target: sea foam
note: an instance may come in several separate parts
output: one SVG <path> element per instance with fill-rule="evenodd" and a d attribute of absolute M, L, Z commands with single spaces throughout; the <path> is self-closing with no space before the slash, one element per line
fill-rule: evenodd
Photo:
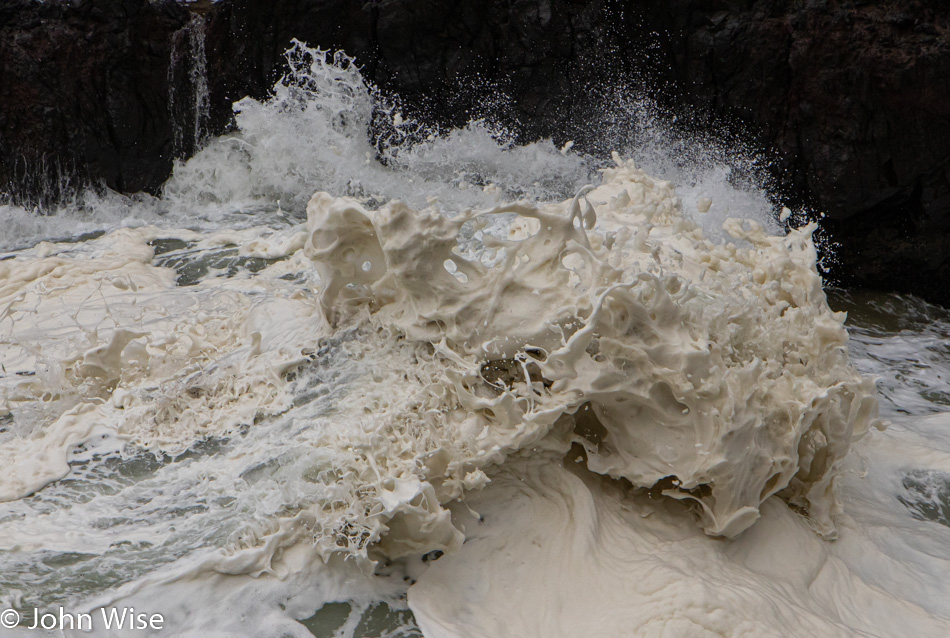
<path fill-rule="evenodd" d="M 886 506 L 890 480 L 921 461 L 909 451 L 920 442 L 899 431 L 857 443 L 881 469 L 863 484 L 851 448 L 878 420 L 874 387 L 849 361 L 843 315 L 828 308 L 809 227 L 780 234 L 762 195 L 699 182 L 686 185 L 688 195 L 618 155 L 598 176 L 591 161 L 545 142 L 512 147 L 479 123 L 395 149 L 375 147 L 365 133 L 378 105 L 350 61 L 297 45 L 289 56 L 293 68 L 269 101 L 238 104 L 238 129 L 179 166 L 161 198 L 91 197 L 83 231 L 102 225 L 108 232 L 11 251 L 0 263 L 0 452 L 4 577 L 18 587 L 1 598 L 10 605 L 128 606 L 163 613 L 181 635 L 308 635 L 300 622 L 329 601 L 383 601 L 413 608 L 426 635 L 577 635 L 591 613 L 606 618 L 590 635 L 616 635 L 624 626 L 644 635 L 761 635 L 909 626 L 933 633 L 947 607 L 896 565 L 923 565 L 939 553 L 939 534 L 926 535 Z M 926 547 L 866 536 L 869 529 L 906 528 Z M 729 219 L 730 196 L 735 210 L 757 209 L 758 221 Z M 388 105 L 395 130 L 414 126 Z M 703 175 L 725 183 L 725 169 L 714 167 Z M 941 583 L 935 558 L 928 588 Z M 527 595 L 508 595 L 522 578 Z M 46 221 L 23 232 L 50 232 Z M 341 632 L 356 632 L 356 615 Z"/>

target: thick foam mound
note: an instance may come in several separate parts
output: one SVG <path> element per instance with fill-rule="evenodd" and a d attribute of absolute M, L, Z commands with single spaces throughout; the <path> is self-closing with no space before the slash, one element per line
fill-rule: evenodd
<path fill-rule="evenodd" d="M 448 217 L 395 202 L 369 213 L 357 201 L 317 192 L 309 204 L 306 254 L 315 262 L 323 283 L 319 303 L 333 327 L 366 322 L 430 346 L 443 373 L 429 391 L 440 397 L 438 418 L 462 424 L 459 435 L 470 434 L 477 449 L 473 459 L 452 458 L 424 477 L 437 484 L 454 471 L 501 462 L 506 455 L 543 444 L 566 453 L 576 444 L 589 469 L 672 497 L 695 502 L 706 533 L 734 537 L 756 522 L 762 502 L 776 493 L 806 515 L 817 532 L 832 538 L 838 503 L 833 485 L 839 465 L 852 442 L 877 418 L 873 384 L 859 376 L 848 363 L 843 317 L 829 310 L 816 269 L 811 226 L 782 237 L 768 236 L 756 222 L 727 221 L 725 228 L 735 243 L 713 243 L 683 215 L 672 184 L 653 179 L 618 157 L 616 169 L 605 170 L 603 184 L 559 205 L 515 204 Z"/>
<path fill-rule="evenodd" d="M 755 522 L 762 504 L 774 493 L 787 500 L 822 536 L 834 535 L 835 477 L 849 446 L 876 418 L 873 385 L 854 372 L 846 353 L 842 317 L 828 310 L 808 229 L 775 238 L 751 222 L 727 222 L 735 243 L 715 243 L 683 215 L 673 187 L 619 161 L 598 186 L 560 204 L 517 203 L 447 217 L 433 209 L 415 210 L 395 200 L 370 213 L 354 200 L 317 193 L 309 205 L 307 227 L 202 233 L 151 228 L 125 229 L 75 244 L 41 244 L 0 263 L 3 378 L 0 387 L 0 462 L 6 469 L 0 494 L 30 525 L 6 524 L 7 547 L 55 548 L 62 552 L 101 551 L 103 562 L 120 539 L 133 549 L 117 582 L 132 582 L 146 569 L 199 547 L 226 550 L 194 563 L 196 571 L 273 575 L 291 547 L 306 544 L 314 556 L 350 555 L 362 566 L 461 546 L 464 536 L 447 505 L 483 486 L 510 456 L 561 458 L 650 492 L 690 502 L 707 534 L 736 536 Z M 71 482 L 93 481 L 123 446 L 106 478 L 118 491 L 96 507 L 128 525 L 104 537 L 98 518 L 63 509 L 53 518 L 33 515 L 47 500 L 72 499 Z"/>

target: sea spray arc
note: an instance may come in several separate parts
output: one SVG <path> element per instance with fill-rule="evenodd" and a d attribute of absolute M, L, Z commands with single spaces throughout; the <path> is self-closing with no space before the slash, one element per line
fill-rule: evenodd
<path fill-rule="evenodd" d="M 371 214 L 354 201 L 317 193 L 308 207 L 307 254 L 315 261 L 324 283 L 320 302 L 331 326 L 366 321 L 432 347 L 446 371 L 445 412 L 457 412 L 477 440 L 477 457 L 460 465 L 502 463 L 506 455 L 543 443 L 568 452 L 573 442 L 584 448 L 590 470 L 697 503 L 703 528 L 712 535 L 736 536 L 755 522 L 761 502 L 776 493 L 806 514 L 815 530 L 829 539 L 835 535 L 833 517 L 839 508 L 833 481 L 850 444 L 875 421 L 877 408 L 873 384 L 856 373 L 848 362 L 843 318 L 827 308 L 808 227 L 783 237 L 768 236 L 756 222 L 729 221 L 725 230 L 745 246 L 712 243 L 682 214 L 673 187 L 616 158 L 618 167 L 604 171 L 604 184 L 563 204 L 542 207 L 521 203 L 449 218 L 393 202 Z M 505 252 L 495 264 L 463 257 L 458 238 L 465 223 L 495 224 L 514 215 L 508 240 L 482 234 L 485 245 Z M 584 433 L 570 417 L 583 408 L 592 410 L 597 424 Z M 485 370 L 508 370 L 510 374 L 491 377 Z"/>
<path fill-rule="evenodd" d="M 163 186 L 164 200 L 186 207 L 197 201 L 241 207 L 279 206 L 302 216 L 314 190 L 382 202 L 395 197 L 417 207 L 425 206 L 427 198 L 437 197 L 444 210 L 490 205 L 512 192 L 534 199 L 562 198 L 592 179 L 589 162 L 574 154 L 562 155 L 549 140 L 515 148 L 499 142 L 497 134 L 480 121 L 459 129 L 441 132 L 408 119 L 400 121 L 398 109 L 363 79 L 356 61 L 341 52 L 331 53 L 296 42 L 284 55 L 288 71 L 274 86 L 271 95 L 263 101 L 246 98 L 234 104 L 237 131 L 213 140 L 189 162 L 177 165 L 173 177 Z M 479 185 L 494 184 L 494 189 L 486 192 Z M 381 136 L 371 140 L 373 128 Z"/>

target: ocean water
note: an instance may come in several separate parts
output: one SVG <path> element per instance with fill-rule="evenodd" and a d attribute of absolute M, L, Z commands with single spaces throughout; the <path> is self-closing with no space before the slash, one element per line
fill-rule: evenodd
<path fill-rule="evenodd" d="M 0 252 L 0 635 L 442 637 L 557 636 L 945 636 L 950 628 L 950 312 L 908 297 L 823 290 L 810 226 L 789 229 L 761 189 L 739 183 L 725 158 L 729 149 L 697 149 L 698 140 L 674 139 L 651 119 L 606 157 L 584 156 L 546 141 L 517 146 L 483 121 L 452 131 L 425 130 L 365 83 L 353 61 L 296 45 L 287 53 L 291 70 L 267 101 L 236 103 L 237 132 L 214 139 L 175 171 L 159 197 L 87 192 L 47 214 L 5 204 Z M 630 117 L 653 117 L 643 102 L 630 103 Z M 367 135 L 372 121 L 384 123 L 382 136 Z"/>

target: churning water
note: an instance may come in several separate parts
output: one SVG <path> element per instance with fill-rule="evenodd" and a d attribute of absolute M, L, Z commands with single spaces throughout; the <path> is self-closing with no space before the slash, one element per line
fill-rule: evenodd
<path fill-rule="evenodd" d="M 809 228 L 786 229 L 760 190 L 733 187 L 722 163 L 678 161 L 660 138 L 638 139 L 612 158 L 584 157 L 545 141 L 517 147 L 482 122 L 454 131 L 426 131 L 367 87 L 352 61 L 297 45 L 287 54 L 291 70 L 267 102 L 237 102 L 237 132 L 210 140 L 198 155 L 177 166 L 161 197 L 87 193 L 49 215 L 5 205 L 0 263 L 0 605 L 3 635 L 55 634 L 237 636 L 943 636 L 950 628 L 950 319 L 947 312 L 907 297 L 824 293 Z M 383 136 L 366 135 L 373 119 L 386 122 Z"/>

